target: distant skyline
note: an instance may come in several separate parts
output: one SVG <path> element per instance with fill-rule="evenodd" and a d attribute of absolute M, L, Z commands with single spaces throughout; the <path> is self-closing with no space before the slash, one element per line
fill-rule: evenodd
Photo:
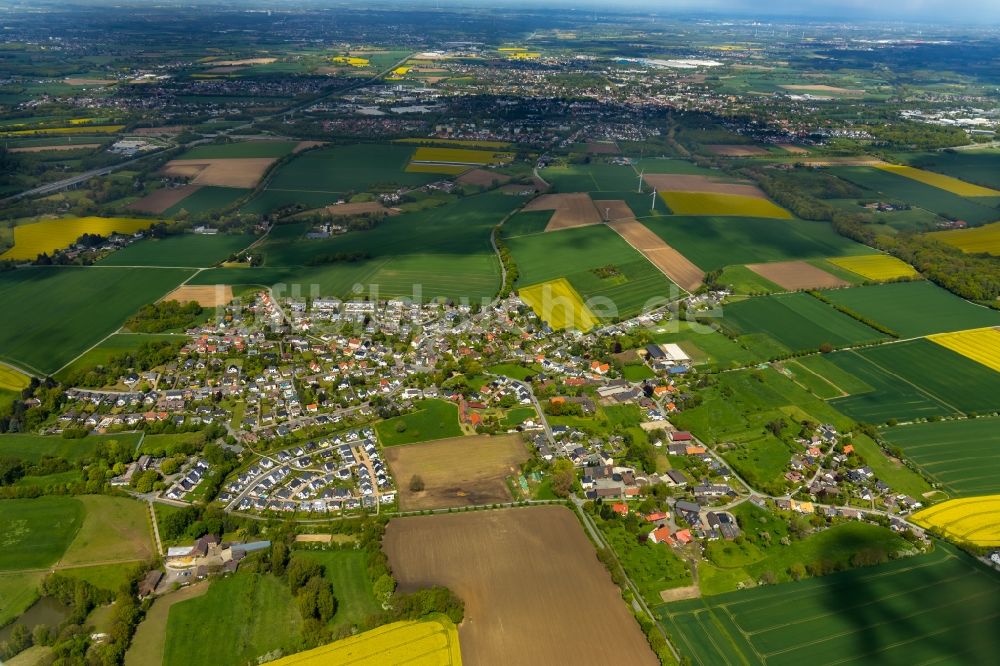
<path fill-rule="evenodd" d="M 548 9 L 559 10 L 602 11 L 607 13 L 652 12 L 663 15 L 677 13 L 745 19 L 758 17 L 762 20 L 778 18 L 831 19 L 850 21 L 868 21 L 978 24 L 991 26 L 1000 24 L 1000 0 L 549 0 L 542 4 L 534 0 L 160 0 L 155 6 L 166 7 L 172 5 L 221 5 L 233 10 L 239 7 L 285 9 L 315 7 L 383 8 L 387 6 L 441 8 L 484 7 L 530 9 L 542 11 Z M 0 0 L 0 7 L 111 5 L 148 4 L 146 0 Z"/>

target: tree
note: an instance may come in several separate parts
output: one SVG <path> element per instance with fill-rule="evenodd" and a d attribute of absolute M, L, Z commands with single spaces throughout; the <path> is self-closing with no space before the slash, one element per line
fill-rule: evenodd
<path fill-rule="evenodd" d="M 411 479 L 409 486 L 411 492 L 420 492 L 424 490 L 425 486 L 424 482 L 421 476 L 414 474 Z"/>
<path fill-rule="evenodd" d="M 554 493 L 560 497 L 568 497 L 576 480 L 575 470 L 571 461 L 562 458 L 555 461 L 552 467 L 552 488 Z"/>
<path fill-rule="evenodd" d="M 805 568 L 803 564 L 799 562 L 794 562 L 789 568 L 789 573 L 791 577 L 794 581 L 798 581 L 805 577 L 806 573 Z"/>
<path fill-rule="evenodd" d="M 384 605 L 388 603 L 396 589 L 396 581 L 388 574 L 382 574 L 375 582 L 373 586 L 373 591 L 376 598 Z"/>

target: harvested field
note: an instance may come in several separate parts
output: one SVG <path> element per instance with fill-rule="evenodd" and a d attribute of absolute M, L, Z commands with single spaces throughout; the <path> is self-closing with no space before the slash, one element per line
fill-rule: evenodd
<path fill-rule="evenodd" d="M 116 84 L 115 80 L 89 78 L 68 78 L 64 80 L 66 84 L 72 86 L 88 86 L 99 85 L 104 86 Z"/>
<path fill-rule="evenodd" d="M 731 144 L 719 144 L 706 146 L 709 152 L 719 156 L 734 157 L 768 155 L 769 154 L 767 150 L 759 146 L 751 145 Z"/>
<path fill-rule="evenodd" d="M 620 150 L 616 143 L 612 142 L 595 142 L 587 142 L 587 152 L 593 154 L 620 154 Z"/>
<path fill-rule="evenodd" d="M 803 289 L 830 288 L 849 286 L 848 282 L 834 275 L 803 261 L 788 261 L 759 264 L 747 264 L 747 268 L 785 289 L 792 291 Z"/>
<path fill-rule="evenodd" d="M 178 287 L 163 297 L 164 301 L 174 300 L 183 303 L 193 301 L 204 307 L 216 307 L 228 304 L 233 298 L 233 293 L 231 285 L 185 285 Z"/>
<path fill-rule="evenodd" d="M 132 210 L 154 214 L 161 214 L 201 188 L 200 185 L 189 184 L 178 188 L 162 188 L 133 203 L 129 204 L 128 208 Z"/>
<path fill-rule="evenodd" d="M 821 92 L 857 96 L 862 95 L 866 92 L 861 89 L 849 89 L 826 85 L 810 84 L 812 85 L 783 85 L 779 87 L 788 90 L 802 92 Z"/>
<path fill-rule="evenodd" d="M 523 666 L 555 663 L 657 665 L 657 660 L 574 515 L 563 506 L 546 506 L 493 511 L 398 518 L 389 522 L 382 545 L 404 593 L 435 584 L 447 586 L 465 601 L 465 618 L 458 630 L 464 663 Z"/>
<path fill-rule="evenodd" d="M 216 159 L 174 160 L 169 161 L 162 170 L 163 175 L 174 177 L 192 178 L 192 184 L 249 189 L 255 187 L 269 166 L 276 161 L 276 158 L 231 158 L 227 159 Z"/>
<path fill-rule="evenodd" d="M 595 200 L 594 204 L 597 208 L 602 219 L 606 221 L 629 220 L 634 219 L 635 214 L 629 206 L 624 200 Z"/>
<path fill-rule="evenodd" d="M 545 194 L 532 201 L 524 207 L 524 211 L 554 210 L 555 211 L 546 228 L 546 232 L 576 227 L 598 224 L 602 221 L 601 216 L 588 194 L 584 193 L 569 193 L 567 194 Z"/>
<path fill-rule="evenodd" d="M 300 141 L 295 147 L 292 151 L 292 153 L 298 153 L 302 151 L 310 148 L 322 146 L 326 144 L 326 142 L 313 140 L 308 140 L 304 141 Z"/>
<path fill-rule="evenodd" d="M 519 466 L 529 458 L 527 448 L 519 435 L 461 437 L 386 449 L 386 457 L 395 477 L 400 480 L 400 508 L 407 511 L 435 508 L 448 508 L 511 501 L 512 497 L 505 482 L 505 477 L 516 474 Z M 415 493 L 409 489 L 410 479 L 416 475 L 424 481 L 424 490 Z"/>
<path fill-rule="evenodd" d="M 633 218 L 617 220 L 607 224 L 673 282 L 691 292 L 700 287 L 704 278 L 704 273 L 694 264 L 641 223 Z"/>
<path fill-rule="evenodd" d="M 37 146 L 13 148 L 9 148 L 7 152 L 14 153 L 36 153 L 54 151 L 67 151 L 85 149 L 99 148 L 102 145 L 98 143 L 79 143 L 77 144 L 69 144 L 49 146 Z"/>
<path fill-rule="evenodd" d="M 784 143 L 779 144 L 775 144 L 779 147 L 789 153 L 796 154 L 808 154 L 809 150 L 803 147 L 792 144 Z"/>
<path fill-rule="evenodd" d="M 681 174 L 645 174 L 642 179 L 651 187 L 660 192 L 695 192 L 724 194 L 766 199 L 766 195 L 755 185 L 747 182 L 734 182 L 701 175 Z"/>
<path fill-rule="evenodd" d="M 495 183 L 503 185 L 512 180 L 509 176 L 491 171 L 482 169 L 472 169 L 459 176 L 455 181 L 461 184 L 465 184 L 490 187 Z"/>

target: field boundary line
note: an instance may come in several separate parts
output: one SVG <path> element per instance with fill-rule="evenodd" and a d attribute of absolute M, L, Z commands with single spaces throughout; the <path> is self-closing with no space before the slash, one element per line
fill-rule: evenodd
<path fill-rule="evenodd" d="M 830 399 L 835 399 L 844 397 L 848 397 L 853 394 L 845 392 L 843 388 L 835 384 L 827 378 L 817 373 L 811 369 L 800 363 L 796 359 L 792 359 L 795 365 L 803 369 L 807 372 L 817 377 L 835 389 L 840 391 L 841 395 Z"/>

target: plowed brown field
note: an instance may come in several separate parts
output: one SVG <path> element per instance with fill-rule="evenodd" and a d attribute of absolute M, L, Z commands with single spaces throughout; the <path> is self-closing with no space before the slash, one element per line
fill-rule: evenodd
<path fill-rule="evenodd" d="M 659 663 L 606 570 L 600 563 L 577 518 L 562 505 L 395 518 L 387 526 L 383 546 L 401 590 L 405 592 L 436 584 L 447 586 L 465 601 L 465 617 L 458 629 L 463 663 L 497 666 L 528 666 L 556 664 L 654 666 Z"/>

